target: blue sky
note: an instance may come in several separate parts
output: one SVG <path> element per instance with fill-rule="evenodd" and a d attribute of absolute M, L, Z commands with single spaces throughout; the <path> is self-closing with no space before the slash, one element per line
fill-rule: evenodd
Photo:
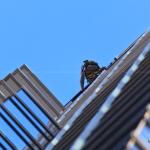
<path fill-rule="evenodd" d="M 141 34 L 150 27 L 150 11 L 149 13 L 150 0 L 144 0 L 140 1 L 134 0 L 126 0 L 122 1 L 118 0 L 107 0 L 103 1 L 97 0 L 63 0 L 59 1 L 43 0 L 42 1 L 36 0 L 26 0 L 22 1 L 18 0 L 6 0 L 4 1 L 0 0 L 0 50 L 1 54 L 0 65 L 0 77 L 1 79 L 18 67 L 23 64 L 26 64 L 42 81 L 64 105 L 69 100 L 80 90 L 79 82 L 80 76 L 80 69 L 83 59 L 91 59 L 95 60 L 102 65 L 107 65 L 112 61 L 114 57 L 122 52 L 126 48 Z"/>
<path fill-rule="evenodd" d="M 107 0 L 103 1 L 97 0 L 60 0 L 62 1 L 54 0 L 23 0 L 0 0 L 0 50 L 1 54 L 0 63 L 0 77 L 1 79 L 21 65 L 26 64 L 41 80 L 54 94 L 63 104 L 67 103 L 80 89 L 79 83 L 80 77 L 80 68 L 84 59 L 91 59 L 97 61 L 99 64 L 108 66 L 114 57 L 118 55 L 126 48 L 140 35 L 150 27 L 150 11 L 149 13 L 150 0 L 144 0 L 140 1 L 134 0 Z M 20 148 L 25 146 L 17 140 L 15 133 L 12 137 L 12 131 L 2 121 L 1 127 L 7 134 L 10 138 L 11 137 Z M 8 103 L 9 108 L 15 112 L 17 111 Z M 24 125 L 25 125 L 29 128 L 28 124 L 25 124 L 26 120 L 22 120 Z M 34 131 L 34 136 L 38 133 Z M 18 114 L 17 118 L 22 116 Z"/>

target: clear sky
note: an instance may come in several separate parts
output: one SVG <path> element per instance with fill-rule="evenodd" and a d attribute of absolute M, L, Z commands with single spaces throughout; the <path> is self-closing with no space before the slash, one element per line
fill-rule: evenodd
<path fill-rule="evenodd" d="M 83 59 L 91 59 L 95 60 L 102 65 L 108 65 L 113 59 L 116 56 L 122 52 L 126 48 L 141 34 L 150 27 L 150 10 L 149 12 L 150 1 L 148 0 L 104 0 L 59 0 L 0 0 L 0 50 L 1 54 L 0 63 L 0 77 L 1 79 L 18 67 L 23 64 L 26 64 L 42 81 L 64 105 L 69 100 L 80 90 L 79 84 L 80 74 L 80 69 Z"/>
<path fill-rule="evenodd" d="M 118 55 L 126 48 L 140 35 L 150 27 L 150 13 L 149 8 L 150 4 L 150 0 L 69 0 L 4 0 L 0 0 L 0 59 L 0 78 L 3 79 L 8 74 L 23 64 L 26 64 L 55 95 L 63 104 L 67 103 L 80 89 L 79 83 L 80 77 L 80 68 L 84 59 L 91 59 L 96 61 L 101 65 L 107 65 L 112 61 L 114 57 Z M 2 131 L 3 130 L 6 134 L 20 149 L 24 146 L 22 143 L 4 122 L 2 122 L 0 117 Z M 37 137 L 37 132 L 32 129 L 27 122 L 17 111 L 8 101 L 8 108 L 15 113 L 17 118 L 22 118 L 22 121 L 26 128 L 32 130 L 33 135 Z M 40 118 L 42 116 L 38 110 L 39 116 Z M 27 98 L 23 96 L 26 102 Z"/>

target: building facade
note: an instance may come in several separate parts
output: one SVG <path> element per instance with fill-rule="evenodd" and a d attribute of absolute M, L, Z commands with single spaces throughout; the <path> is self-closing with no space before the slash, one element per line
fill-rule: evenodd
<path fill-rule="evenodd" d="M 148 31 L 143 34 L 124 51 L 109 65 L 108 69 L 103 71 L 94 82 L 86 87 L 84 91 L 81 91 L 76 95 L 64 107 L 57 99 L 41 82 L 29 69 L 26 65 L 24 65 L 17 69 L 0 82 L 0 94 L 1 118 L 2 126 L 0 130 L 1 137 L 1 141 L 0 145 L 2 149 L 19 149 L 62 150 L 79 150 L 83 149 L 92 150 L 150 150 L 150 113 L 149 109 L 150 97 L 150 32 Z"/>

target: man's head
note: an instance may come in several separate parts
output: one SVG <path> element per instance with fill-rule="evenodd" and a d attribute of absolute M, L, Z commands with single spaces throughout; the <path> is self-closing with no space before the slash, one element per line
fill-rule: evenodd
<path fill-rule="evenodd" d="M 86 64 L 97 64 L 95 61 L 91 60 L 84 60 L 83 63 Z"/>

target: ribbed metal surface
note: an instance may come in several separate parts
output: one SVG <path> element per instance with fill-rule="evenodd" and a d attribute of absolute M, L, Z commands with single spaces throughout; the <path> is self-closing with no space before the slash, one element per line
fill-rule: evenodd
<path fill-rule="evenodd" d="M 120 78 L 118 78 L 118 79 L 113 82 L 112 81 L 111 88 L 107 88 L 94 100 L 93 100 L 91 104 L 87 106 L 82 114 L 78 118 L 75 122 L 71 129 L 67 132 L 66 133 L 62 139 L 59 143 L 54 149 L 62 149 L 66 148 L 67 149 L 74 140 L 80 133 L 84 128 L 88 122 L 95 114 L 100 106 L 104 101 L 104 100 L 107 96 L 112 90 L 116 85 Z"/>
<path fill-rule="evenodd" d="M 140 120 L 144 114 L 146 106 L 150 101 L 150 70 L 150 63 L 149 58 L 150 60 L 150 55 L 149 53 L 149 57 L 147 57 L 141 65 L 137 72 L 133 76 L 131 81 L 127 84 L 120 95 L 116 100 L 116 101 L 109 112 L 104 117 L 99 125 L 92 134 L 89 138 L 86 145 L 83 149 L 93 149 L 99 147 L 99 149 L 123 149 L 123 148 L 126 143 L 128 139 L 127 137 L 129 136 L 131 132 L 137 125 Z"/>
<path fill-rule="evenodd" d="M 120 95 L 116 100 L 113 105 L 111 109 L 105 116 L 102 120 L 98 127 L 95 130 L 89 138 L 84 149 L 122 149 L 125 145 L 129 137 L 130 132 L 135 128 L 138 122 L 139 122 L 145 111 L 145 107 L 150 101 L 150 71 L 149 73 L 150 67 L 150 53 L 146 58 L 141 64 L 139 68 L 133 76 L 129 83 L 127 84 Z M 54 148 L 55 150 L 57 149 L 61 150 L 65 149 L 69 149 L 69 148 L 77 137 L 82 131 L 86 125 L 88 121 L 92 118 L 107 96 L 114 88 L 122 76 L 123 76 L 124 72 L 115 80 L 115 81 L 110 84 L 109 88 L 107 88 L 94 100 L 93 100 L 91 104 L 87 106 L 83 113 L 78 118 L 73 125 L 70 130 L 66 132 L 62 139 Z"/>

